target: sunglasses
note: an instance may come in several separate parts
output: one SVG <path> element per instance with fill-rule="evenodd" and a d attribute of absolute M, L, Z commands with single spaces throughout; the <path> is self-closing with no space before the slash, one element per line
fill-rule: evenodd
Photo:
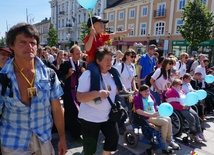
<path fill-rule="evenodd" d="M 170 63 L 167 64 L 172 65 L 174 64 L 170 62 Z"/>
<path fill-rule="evenodd" d="M 129 56 L 132 58 L 136 58 L 136 56 Z"/>
<path fill-rule="evenodd" d="M 184 84 L 177 84 L 181 86 Z"/>
<path fill-rule="evenodd" d="M 188 57 L 185 57 L 185 59 L 188 59 Z"/>

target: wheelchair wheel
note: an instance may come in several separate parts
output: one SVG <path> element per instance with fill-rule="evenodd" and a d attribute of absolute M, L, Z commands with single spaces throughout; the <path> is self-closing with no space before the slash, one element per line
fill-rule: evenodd
<path fill-rule="evenodd" d="M 171 116 L 170 115 L 172 124 L 173 135 L 177 137 L 181 136 L 182 132 L 183 123 L 182 118 L 178 112 L 176 111 L 175 110 Z"/>
<path fill-rule="evenodd" d="M 124 134 L 124 140 L 127 145 L 131 148 L 133 148 L 137 146 L 138 142 L 138 138 L 135 133 L 131 130 L 126 130 Z"/>

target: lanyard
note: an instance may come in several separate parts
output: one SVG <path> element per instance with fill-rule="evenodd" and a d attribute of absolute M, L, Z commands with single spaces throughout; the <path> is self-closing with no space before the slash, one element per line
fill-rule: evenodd
<path fill-rule="evenodd" d="M 35 73 L 31 82 L 29 81 L 27 77 L 26 77 L 22 71 L 23 71 L 23 67 L 22 69 L 19 68 L 15 62 L 14 60 L 14 64 L 15 66 L 19 71 L 26 81 L 30 86 L 32 88 L 34 82 L 36 71 L 35 69 Z"/>

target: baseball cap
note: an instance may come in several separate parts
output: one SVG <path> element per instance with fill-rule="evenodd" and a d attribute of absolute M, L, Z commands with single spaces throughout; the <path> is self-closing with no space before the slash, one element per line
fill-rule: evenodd
<path fill-rule="evenodd" d="M 155 44 L 151 44 L 150 46 L 149 44 L 149 50 L 158 50 L 158 49 Z"/>
<path fill-rule="evenodd" d="M 93 24 L 97 22 L 109 23 L 107 22 L 109 22 L 109 20 L 103 19 L 99 16 L 93 16 L 92 18 L 92 22 Z M 91 23 L 91 19 L 89 18 L 88 17 L 87 26 L 90 28 L 92 24 Z"/>
<path fill-rule="evenodd" d="M 2 50 L 8 53 L 12 53 L 9 48 L 2 46 L 0 46 L 0 50 Z"/>

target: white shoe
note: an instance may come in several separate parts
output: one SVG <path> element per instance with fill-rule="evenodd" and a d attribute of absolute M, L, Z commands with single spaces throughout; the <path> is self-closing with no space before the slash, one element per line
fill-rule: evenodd
<path fill-rule="evenodd" d="M 175 150 L 179 150 L 180 148 L 180 146 L 176 143 L 174 142 L 176 141 L 170 140 L 172 141 L 168 142 L 169 146 L 171 147 Z"/>

